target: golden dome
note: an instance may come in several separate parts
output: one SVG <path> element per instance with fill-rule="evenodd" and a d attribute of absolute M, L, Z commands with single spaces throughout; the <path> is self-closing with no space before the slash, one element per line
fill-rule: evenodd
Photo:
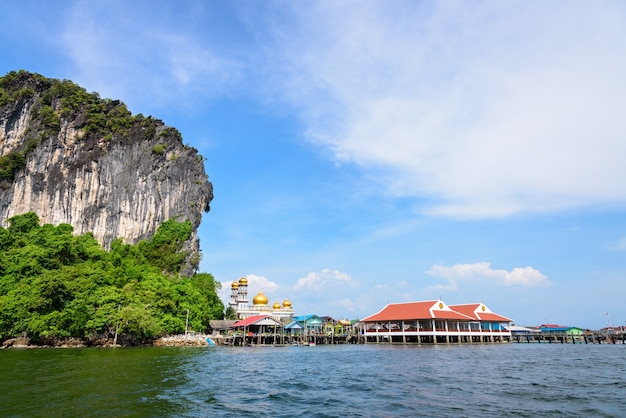
<path fill-rule="evenodd" d="M 231 284 L 231 288 L 235 289 L 239 287 L 238 283 L 237 282 L 234 282 Z"/>
<path fill-rule="evenodd" d="M 239 281 L 239 285 L 246 285 L 248 284 L 248 280 L 245 278 L 240 278 Z"/>
<path fill-rule="evenodd" d="M 291 303 L 288 299 L 285 299 L 283 302 L 283 308 L 291 308 L 292 304 Z"/>
<path fill-rule="evenodd" d="M 275 310 L 279 310 L 281 307 L 280 303 L 279 302 L 275 302 L 273 305 L 273 309 Z"/>
<path fill-rule="evenodd" d="M 268 298 L 261 292 L 259 292 L 253 299 L 253 304 L 256 305 L 267 305 L 268 303 Z"/>

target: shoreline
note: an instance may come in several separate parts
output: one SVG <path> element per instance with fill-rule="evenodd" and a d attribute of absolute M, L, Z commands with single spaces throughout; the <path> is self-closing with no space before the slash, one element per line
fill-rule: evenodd
<path fill-rule="evenodd" d="M 7 349 L 70 348 L 111 348 L 144 347 L 157 346 L 161 347 L 210 346 L 206 338 L 211 338 L 215 340 L 216 336 L 201 334 L 181 334 L 179 335 L 170 335 L 147 341 L 141 341 L 125 336 L 118 338 L 119 343 L 114 343 L 114 339 L 110 338 L 103 338 L 83 339 L 75 337 L 64 339 L 52 339 L 39 344 L 32 343 L 28 337 L 20 337 L 8 339 L 2 342 L 0 346 L 0 350 Z"/>

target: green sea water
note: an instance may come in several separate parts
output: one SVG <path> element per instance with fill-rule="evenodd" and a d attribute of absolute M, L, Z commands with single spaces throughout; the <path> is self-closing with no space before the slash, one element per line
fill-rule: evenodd
<path fill-rule="evenodd" d="M 0 417 L 210 417 L 214 416 L 287 417 L 378 417 L 391 416 L 414 417 L 585 416 L 626 417 L 626 345 L 519 344 L 424 346 L 355 345 L 303 347 L 175 347 L 48 349 L 16 349 L 0 351 Z"/>

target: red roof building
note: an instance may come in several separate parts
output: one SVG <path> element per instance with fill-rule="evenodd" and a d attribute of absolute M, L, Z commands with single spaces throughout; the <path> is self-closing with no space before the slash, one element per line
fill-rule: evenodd
<path fill-rule="evenodd" d="M 255 316 L 251 316 L 237 322 L 232 325 L 231 328 L 243 328 L 267 326 L 278 327 L 282 327 L 282 323 L 268 315 L 257 315 Z"/>
<path fill-rule="evenodd" d="M 416 302 L 392 303 L 387 305 L 380 311 L 362 320 L 364 338 L 369 342 L 406 343 L 469 343 L 492 342 L 511 342 L 510 325 L 511 319 L 493 312 L 482 303 L 455 305 L 448 305 L 441 300 L 431 300 Z"/>

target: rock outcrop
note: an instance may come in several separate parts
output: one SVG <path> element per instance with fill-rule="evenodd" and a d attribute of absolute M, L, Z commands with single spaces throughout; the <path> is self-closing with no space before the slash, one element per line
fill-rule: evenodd
<path fill-rule="evenodd" d="M 124 104 L 116 100 L 102 99 L 95 93 L 89 93 L 70 81 L 50 79 L 20 70 L 0 78 L 0 223 L 11 217 L 31 211 L 36 213 L 42 222 L 56 225 L 66 223 L 73 226 L 75 235 L 90 232 L 106 249 L 118 237 L 131 244 L 151 238 L 161 224 L 168 219 L 191 222 L 194 231 L 183 249 L 188 253 L 188 263 L 182 275 L 192 275 L 196 270 L 200 260 L 197 233 L 203 211 L 207 212 L 214 193 L 204 168 L 203 159 L 194 148 L 183 145 L 180 133 L 159 120 L 130 113 Z"/>

